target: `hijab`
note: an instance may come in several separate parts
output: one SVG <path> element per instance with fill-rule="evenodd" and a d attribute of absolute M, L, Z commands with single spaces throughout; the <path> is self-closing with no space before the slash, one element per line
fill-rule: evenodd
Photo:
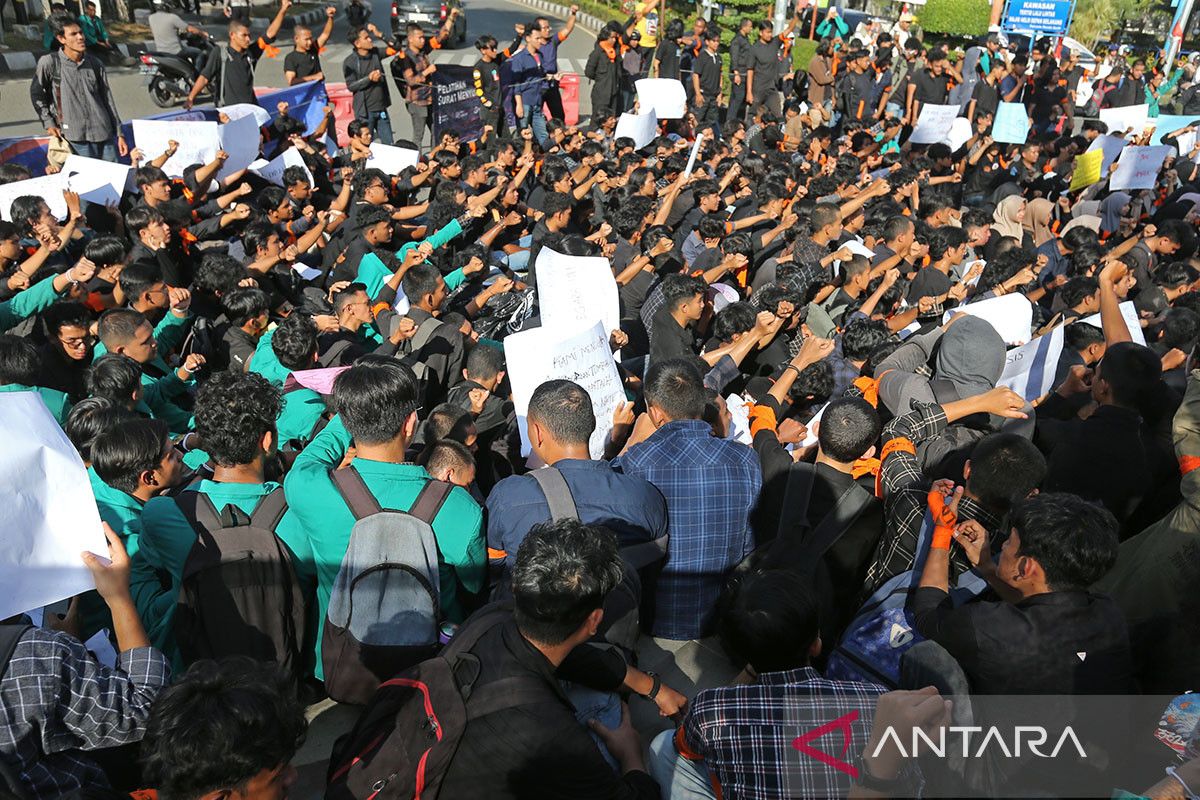
<path fill-rule="evenodd" d="M 1037 248 L 1055 237 L 1050 227 L 1054 206 L 1048 199 L 1038 198 L 1028 202 L 1026 209 L 1026 221 L 1031 225 L 1034 244 Z"/>
<path fill-rule="evenodd" d="M 1024 235 L 1024 227 L 1017 217 L 1021 207 L 1025 202 L 1024 198 L 1018 195 L 1010 195 L 999 202 L 993 214 L 993 223 L 991 227 L 1002 236 L 1008 236 L 1014 238 L 1019 242 L 1023 241 Z"/>
<path fill-rule="evenodd" d="M 1097 216 L 1089 214 L 1084 214 L 1075 217 L 1066 224 L 1060 232 L 1060 236 L 1065 236 L 1068 231 L 1078 227 L 1082 227 L 1090 229 L 1098 234 L 1101 226 L 1101 219 Z"/>
<path fill-rule="evenodd" d="M 1111 234 L 1118 230 L 1124 209 L 1131 203 L 1131 196 L 1124 192 L 1114 192 L 1101 202 L 1099 212 L 1101 219 L 1101 232 Z"/>

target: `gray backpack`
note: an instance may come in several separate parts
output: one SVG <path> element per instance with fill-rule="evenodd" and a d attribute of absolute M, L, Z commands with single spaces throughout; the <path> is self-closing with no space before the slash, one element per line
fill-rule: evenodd
<path fill-rule="evenodd" d="M 425 485 L 409 511 L 382 508 L 354 467 L 331 471 L 331 478 L 356 519 L 351 532 L 349 544 L 331 592 L 322 640 L 322 660 L 326 689 L 330 697 L 343 703 L 366 704 L 380 683 L 437 653 L 441 625 L 439 571 L 439 554 L 432 523 L 453 488 L 451 484 L 431 480 Z"/>
<path fill-rule="evenodd" d="M 430 317 L 422 322 L 417 328 L 413 336 L 409 341 L 408 355 L 401 360 L 410 367 L 419 380 L 426 380 L 428 373 L 428 367 L 425 362 L 419 360 L 422 350 L 429 342 L 442 323 L 441 319 L 434 317 Z"/>

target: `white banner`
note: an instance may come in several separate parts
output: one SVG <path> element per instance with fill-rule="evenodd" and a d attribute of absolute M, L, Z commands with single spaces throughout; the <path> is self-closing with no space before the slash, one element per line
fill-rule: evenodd
<path fill-rule="evenodd" d="M 1124 149 L 1110 178 L 1109 187 L 1113 190 L 1133 190 L 1154 188 L 1157 182 L 1158 173 L 1167 157 L 1174 154 L 1174 148 L 1168 145 L 1156 146 L 1129 146 Z"/>
<path fill-rule="evenodd" d="M 0 219 L 11 222 L 10 207 L 16 198 L 27 195 L 38 196 L 45 200 L 53 216 L 60 221 L 65 219 L 67 215 L 66 203 L 62 193 L 67 187 L 66 176 L 60 172 L 51 175 L 47 175 L 7 184 L 0 185 Z"/>
<path fill-rule="evenodd" d="M 168 176 L 175 178 L 182 177 L 185 168 L 194 164 L 206 164 L 212 162 L 219 148 L 218 123 L 214 121 L 140 120 L 132 121 L 135 145 L 142 150 L 148 161 L 155 159 L 168 150 L 168 143 L 173 140 L 179 144 L 177 152 L 161 167 Z"/>
<path fill-rule="evenodd" d="M 547 380 L 562 379 L 571 380 L 587 391 L 592 401 L 596 424 L 590 443 L 591 456 L 595 459 L 601 458 L 612 427 L 612 417 L 617 406 L 625 401 L 626 397 L 609 345 L 608 334 L 598 320 L 590 327 L 574 334 L 567 335 L 560 329 L 541 327 L 509 335 L 504 340 L 504 349 L 521 439 L 522 455 L 528 456 L 531 451 L 526 419 L 529 402 L 535 389 Z"/>
<path fill-rule="evenodd" d="M 660 79 L 640 79 L 635 82 L 640 114 L 653 110 L 657 119 L 678 119 L 684 117 L 687 109 L 686 94 L 683 84 L 677 79 Z"/>
<path fill-rule="evenodd" d="M 258 159 L 249 166 L 250 171 L 258 175 L 264 179 L 278 186 L 283 186 L 283 174 L 286 168 L 293 166 L 301 167 L 305 171 L 310 187 L 316 186 L 312 175 L 299 152 L 294 148 L 289 148 L 269 162 L 264 159 Z"/>
<path fill-rule="evenodd" d="M 1017 292 L 972 303 L 946 312 L 944 316 L 944 321 L 949 319 L 952 315 L 960 312 L 983 319 L 994 328 L 1008 346 L 1022 345 L 1029 341 L 1031 335 L 1032 317 L 1032 306 L 1027 298 Z"/>
<path fill-rule="evenodd" d="M 954 120 L 958 117 L 960 109 L 959 105 L 943 105 L 923 104 L 915 127 L 909 141 L 914 144 L 922 144 L 945 143 L 949 141 L 951 131 L 954 125 Z"/>
<path fill-rule="evenodd" d="M 123 194 L 132 168 L 127 165 L 71 154 L 60 171 L 66 178 L 68 188 L 79 195 L 82 200 L 103 205 L 118 202 Z"/>
<path fill-rule="evenodd" d="M 419 151 L 382 144 L 374 141 L 370 146 L 371 155 L 367 160 L 365 166 L 370 169 L 379 169 L 391 176 L 397 175 L 406 168 L 414 166 L 419 162 L 420 156 Z"/>
<path fill-rule="evenodd" d="M 609 260 L 602 257 L 579 257 L 562 254 L 544 246 L 539 252 L 535 265 L 535 272 L 542 325 L 573 332 L 598 317 L 605 327 L 606 336 L 620 327 L 620 316 L 618 290 Z M 581 318 L 581 312 L 586 309 L 587 318 Z"/>
<path fill-rule="evenodd" d="M 649 144 L 657 136 L 657 118 L 654 112 L 651 110 L 641 114 L 622 113 L 618 120 L 614 134 L 614 139 L 625 137 L 630 138 L 634 143 L 634 147 L 639 150 Z"/>
<path fill-rule="evenodd" d="M 106 557 L 108 552 L 101 522 L 85 468 L 76 451 L 35 391 L 0 394 L 0 434 L 5 442 L 0 454 L 0 551 L 0 619 L 62 600 L 94 588 L 94 582 L 79 556 L 84 550 Z"/>
<path fill-rule="evenodd" d="M 1139 105 L 1101 109 L 1099 115 L 1099 119 L 1107 125 L 1110 134 L 1120 134 L 1130 130 L 1135 134 L 1142 134 L 1147 127 L 1153 127 L 1157 124 L 1149 117 L 1149 105 L 1144 103 Z"/>

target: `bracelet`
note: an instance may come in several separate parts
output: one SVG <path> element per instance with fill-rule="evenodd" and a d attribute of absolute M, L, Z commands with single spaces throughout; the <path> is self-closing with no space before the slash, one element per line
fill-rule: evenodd
<path fill-rule="evenodd" d="M 1174 765 L 1166 767 L 1165 771 L 1166 775 L 1172 778 L 1180 784 L 1189 800 L 1197 800 L 1197 795 L 1177 772 L 1177 768 Z"/>
<path fill-rule="evenodd" d="M 801 372 L 801 370 L 790 362 L 783 367 L 783 371 L 786 371 L 788 369 L 794 369 L 798 377 Z M 782 378 L 782 373 L 780 377 Z"/>
<path fill-rule="evenodd" d="M 657 673 L 647 670 L 645 674 L 652 678 L 652 686 L 648 693 L 640 695 L 644 698 L 650 700 L 654 700 L 657 696 L 661 688 L 661 679 Z"/>
<path fill-rule="evenodd" d="M 179 369 L 183 371 L 190 376 L 194 374 L 194 370 L 188 369 L 185 365 L 181 365 Z"/>

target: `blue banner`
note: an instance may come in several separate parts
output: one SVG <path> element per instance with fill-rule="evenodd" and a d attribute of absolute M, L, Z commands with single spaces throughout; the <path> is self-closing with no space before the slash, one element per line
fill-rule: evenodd
<path fill-rule="evenodd" d="M 1002 25 L 1005 31 L 1031 31 L 1035 33 L 1056 36 L 1066 35 L 1070 27 L 1072 4 L 1069 0 L 1009 0 Z"/>
<path fill-rule="evenodd" d="M 440 141 L 443 133 L 450 133 L 457 136 L 464 143 L 478 140 L 482 135 L 481 105 L 474 89 L 472 67 L 439 64 L 431 77 L 434 93 L 433 103 L 431 111 L 434 143 Z"/>

